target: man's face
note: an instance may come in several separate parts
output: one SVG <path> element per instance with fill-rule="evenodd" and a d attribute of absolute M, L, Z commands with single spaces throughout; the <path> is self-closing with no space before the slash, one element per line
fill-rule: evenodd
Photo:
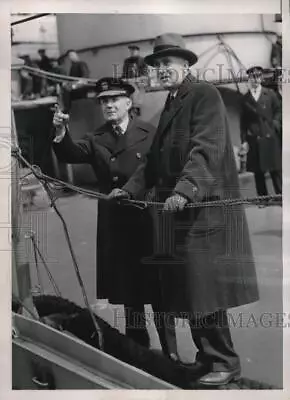
<path fill-rule="evenodd" d="M 78 61 L 78 56 L 76 52 L 72 51 L 70 53 L 69 51 L 68 57 L 70 60 L 70 61 L 74 62 Z"/>
<path fill-rule="evenodd" d="M 132 48 L 134 49 L 130 49 L 130 55 L 131 57 L 135 57 L 139 56 L 139 50 L 137 49 Z"/>
<path fill-rule="evenodd" d="M 127 116 L 130 109 L 132 105 L 132 103 L 131 99 L 125 96 L 110 96 L 106 97 L 100 98 L 100 102 L 103 114 L 105 120 L 114 123 L 120 123 Z"/>
<path fill-rule="evenodd" d="M 250 74 L 248 79 L 249 87 L 255 89 L 262 83 L 262 75 L 260 74 Z"/>
<path fill-rule="evenodd" d="M 187 61 L 181 58 L 173 56 L 162 57 L 157 59 L 154 66 L 157 70 L 157 75 L 162 85 L 166 88 L 174 87 L 175 86 L 179 86 L 183 80 L 188 70 L 188 65 Z"/>

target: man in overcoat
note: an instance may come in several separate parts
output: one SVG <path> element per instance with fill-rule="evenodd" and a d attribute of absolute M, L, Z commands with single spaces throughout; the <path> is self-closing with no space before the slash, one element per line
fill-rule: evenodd
<path fill-rule="evenodd" d="M 124 304 L 125 308 L 126 328 L 126 334 L 143 346 L 149 346 L 149 338 L 145 322 L 144 304 L 157 304 L 154 293 L 154 285 L 157 278 L 154 273 L 150 275 L 140 260 L 151 252 L 149 237 L 151 237 L 152 223 L 149 213 L 133 206 L 122 206 L 101 200 L 98 205 L 97 254 L 97 298 L 102 299 L 108 299 L 111 304 Z M 56 137 L 54 141 L 54 151 L 60 161 L 70 163 L 90 163 L 96 175 L 98 183 L 98 188 L 102 193 L 107 194 L 114 188 L 124 185 L 137 168 L 143 161 L 152 143 L 156 128 L 145 122 L 129 116 L 129 112 L 132 105 L 131 95 L 134 91 L 134 87 L 121 79 L 113 78 L 104 78 L 97 82 L 96 89 L 106 123 L 92 133 L 87 135 L 83 140 L 73 141 L 64 125 L 66 116 L 58 111 L 54 117 L 54 124 L 56 128 Z M 166 341 L 164 323 L 162 322 L 158 329 L 164 352 L 168 352 Z"/>
<path fill-rule="evenodd" d="M 112 202 L 122 198 L 133 198 L 146 189 L 154 187 L 157 201 L 164 203 L 162 212 L 154 212 L 156 226 L 164 224 L 165 229 L 158 232 L 162 242 L 154 248 L 154 253 L 147 260 L 151 268 L 154 263 L 160 274 L 160 288 L 165 311 L 189 319 L 192 337 L 198 351 L 195 363 L 196 368 L 200 368 L 200 384 L 211 386 L 223 385 L 240 375 L 240 360 L 233 346 L 227 316 L 227 309 L 257 301 L 259 297 L 254 263 L 245 212 L 242 205 L 223 207 L 193 206 L 198 202 L 240 198 L 239 183 L 225 106 L 217 89 L 208 83 L 196 81 L 189 71 L 189 67 L 197 61 L 196 55 L 185 48 L 183 39 L 179 34 L 169 33 L 156 38 L 153 53 L 144 59 L 147 63 L 158 68 L 158 74 L 163 87 L 169 90 L 169 95 L 159 121 L 159 125 L 150 152 L 135 173 L 123 187 L 113 190 L 109 196 Z"/>
<path fill-rule="evenodd" d="M 282 131 L 282 113 L 281 104 L 276 93 L 271 89 L 266 88 L 262 86 L 263 74 L 263 68 L 259 66 L 253 66 L 247 70 L 249 78 L 249 91 L 243 96 L 242 103 L 242 109 L 240 121 L 241 139 L 242 146 L 248 148 L 247 161 L 247 170 L 254 173 L 256 189 L 259 196 L 267 196 L 268 192 L 264 173 L 269 172 L 272 180 L 274 189 L 276 194 L 282 194 L 282 139 L 281 135 Z"/>

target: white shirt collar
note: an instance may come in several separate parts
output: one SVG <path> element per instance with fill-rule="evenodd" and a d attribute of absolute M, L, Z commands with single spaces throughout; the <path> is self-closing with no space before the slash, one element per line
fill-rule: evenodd
<path fill-rule="evenodd" d="M 176 97 L 178 90 L 178 89 L 175 90 L 170 92 L 170 94 L 174 99 Z"/>
<path fill-rule="evenodd" d="M 127 114 L 127 116 L 121 123 L 117 124 L 113 124 L 113 126 L 119 125 L 118 126 L 121 128 L 122 132 L 123 135 L 126 131 L 128 127 L 129 123 L 129 117 Z"/>
<path fill-rule="evenodd" d="M 262 89 L 262 85 L 260 85 L 255 89 L 251 88 L 250 91 L 252 95 L 256 101 L 258 100 L 261 94 Z"/>

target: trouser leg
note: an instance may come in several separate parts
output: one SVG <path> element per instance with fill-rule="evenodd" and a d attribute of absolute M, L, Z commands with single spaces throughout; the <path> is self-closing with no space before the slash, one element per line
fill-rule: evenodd
<path fill-rule="evenodd" d="M 159 304 L 152 304 L 152 307 L 154 315 L 154 321 L 155 325 L 159 338 L 163 353 L 168 357 L 174 359 L 178 359 L 177 342 L 176 337 L 175 324 L 175 320 L 174 316 L 170 313 L 162 311 Z"/>
<path fill-rule="evenodd" d="M 167 356 L 174 359 L 178 359 L 177 343 L 175 325 L 175 319 L 174 314 L 169 312 L 167 305 L 165 303 L 163 295 L 162 278 L 162 266 L 157 266 L 154 284 L 154 294 L 152 303 L 152 307 L 154 316 L 154 321 L 155 325 L 159 338 L 163 353 Z"/>
<path fill-rule="evenodd" d="M 136 342 L 141 345 L 149 348 L 150 344 L 150 340 L 146 325 L 146 317 L 144 307 L 144 305 L 124 305 L 125 315 L 125 324 L 126 322 L 125 330 L 125 334 Z"/>
<path fill-rule="evenodd" d="M 268 194 L 268 192 L 265 179 L 265 175 L 263 172 L 259 171 L 258 171 L 254 173 L 255 183 L 258 196 L 267 196 Z"/>
<path fill-rule="evenodd" d="M 192 319 L 189 321 L 193 340 L 198 350 L 196 361 L 199 361 L 204 364 L 209 364 L 212 371 L 216 372 L 227 371 L 231 371 L 240 368 L 240 361 L 238 356 L 234 349 L 228 322 L 226 311 L 220 310 L 201 319 Z"/>
<path fill-rule="evenodd" d="M 270 171 L 270 175 L 272 180 L 273 186 L 276 194 L 281 194 L 282 192 L 282 171 Z"/>

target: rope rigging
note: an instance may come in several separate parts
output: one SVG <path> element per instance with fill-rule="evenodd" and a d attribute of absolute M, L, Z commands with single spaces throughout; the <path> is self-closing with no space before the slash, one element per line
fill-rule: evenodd
<path fill-rule="evenodd" d="M 55 189 L 67 188 L 78 193 L 103 201 L 107 201 L 107 195 L 96 191 L 88 190 L 49 176 L 45 174 L 43 174 L 38 166 L 33 166 L 22 156 L 19 148 L 14 148 L 12 151 L 12 155 L 29 168 L 31 172 L 40 182 L 50 189 L 50 197 L 52 206 L 55 205 L 56 198 L 53 197 L 53 187 L 49 185 L 53 183 Z M 250 198 L 241 198 L 223 199 L 211 201 L 205 201 L 189 203 L 184 207 L 188 208 L 217 207 L 221 207 L 239 205 L 259 205 L 263 203 L 267 203 L 270 201 L 274 201 L 278 204 L 282 203 L 282 195 L 268 195 L 266 196 L 258 196 Z M 120 201 L 121 204 L 126 205 L 134 205 L 138 207 L 145 208 L 152 206 L 164 208 L 164 202 L 128 199 Z"/>
<path fill-rule="evenodd" d="M 100 327 L 89 303 L 85 288 L 80 272 L 76 257 L 72 246 L 71 241 L 66 223 L 63 217 L 55 204 L 56 198 L 54 198 L 52 190 L 49 184 L 49 177 L 41 173 L 39 167 L 33 166 L 26 161 L 24 157 L 21 156 L 19 148 L 16 147 L 12 149 L 12 155 L 16 157 L 19 162 L 25 164 L 30 170 L 37 179 L 41 182 L 42 186 L 45 190 L 51 202 L 51 205 L 60 219 L 62 223 L 66 239 L 72 259 L 76 274 L 79 285 L 81 289 L 85 305 L 88 310 L 94 326 L 95 330 L 94 335 L 98 334 L 97 335 L 101 351 L 104 348 L 103 335 Z M 42 261 L 53 287 L 57 295 L 61 296 L 60 291 L 48 267 L 46 262 L 37 245 L 33 232 L 31 232 L 26 236 L 31 238 L 34 248 L 34 255 L 38 254 Z M 36 265 L 38 268 L 38 262 L 36 256 Z M 40 290 L 43 290 L 42 286 Z"/>
<path fill-rule="evenodd" d="M 220 53 L 224 53 L 230 68 L 231 78 L 214 80 L 212 83 L 216 85 L 221 84 L 234 83 L 247 81 L 247 77 L 239 76 L 235 76 L 233 69 L 233 66 L 231 58 L 235 59 L 241 69 L 245 71 L 246 69 L 237 55 L 231 47 L 231 46 L 226 43 L 220 34 L 216 34 L 218 42 L 208 48 L 199 55 L 199 60 L 213 50 L 217 48 L 216 52 L 210 56 L 208 60 L 204 63 L 203 68 L 205 69 L 214 58 Z M 58 83 L 65 83 L 65 82 L 73 84 L 79 82 L 80 82 L 80 78 L 51 72 L 43 71 L 43 70 L 25 65 L 20 68 L 25 70 L 33 75 L 40 77 L 47 78 L 51 81 Z M 82 78 L 83 84 L 87 88 L 91 87 L 93 88 L 99 79 L 89 78 Z M 158 87 L 145 86 L 145 91 L 149 91 L 160 90 Z"/>
<path fill-rule="evenodd" d="M 61 297 L 61 293 L 54 279 L 46 262 L 40 250 L 35 237 L 35 233 L 31 231 L 26 234 L 26 238 L 31 240 L 33 247 L 34 255 L 38 281 L 40 290 L 40 293 L 43 294 L 44 292 L 43 285 L 41 279 L 40 271 L 38 263 L 38 257 L 40 258 L 46 271 L 53 288 L 56 295 L 60 297 Z"/>

